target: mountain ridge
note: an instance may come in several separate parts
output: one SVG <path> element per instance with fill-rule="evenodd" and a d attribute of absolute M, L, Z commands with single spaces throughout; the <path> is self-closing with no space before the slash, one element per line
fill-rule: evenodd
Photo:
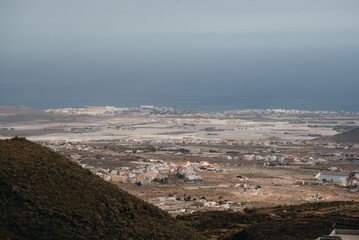
<path fill-rule="evenodd" d="M 8 140 L 0 140 L 0 198 L 0 229 L 3 229 L 2 233 L 8 231 L 18 238 L 31 239 L 202 239 L 197 234 L 177 220 L 158 208 L 135 197 L 97 176 L 73 162 L 47 148 L 22 138 L 15 138 Z"/>
<path fill-rule="evenodd" d="M 325 137 L 321 138 L 321 140 L 326 141 L 331 141 L 339 143 L 352 144 L 358 144 L 359 142 L 359 127 L 357 128 L 351 129 L 351 130 L 340 133 L 329 137 Z"/>

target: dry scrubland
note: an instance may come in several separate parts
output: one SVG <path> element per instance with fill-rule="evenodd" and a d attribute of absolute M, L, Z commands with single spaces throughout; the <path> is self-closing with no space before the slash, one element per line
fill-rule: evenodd
<path fill-rule="evenodd" d="M 359 228 L 359 203 L 354 201 L 341 201 L 310 203 L 298 205 L 285 205 L 268 208 L 252 208 L 245 207 L 241 213 L 230 210 L 220 211 L 198 211 L 192 214 L 178 215 L 175 219 L 165 212 L 121 190 L 73 162 L 47 148 L 21 138 L 15 138 L 11 140 L 0 140 L 0 156 L 1 168 L 0 181 L 1 185 L 0 192 L 0 237 L 6 239 L 159 239 L 241 239 L 245 240 L 262 239 L 312 239 L 330 232 L 333 227 L 337 228 L 354 229 Z M 258 169 L 253 174 L 265 174 L 266 170 Z M 285 175 L 289 171 L 275 170 L 277 174 Z M 142 187 L 140 192 L 146 192 L 150 185 Z M 225 182 L 226 172 L 218 178 Z M 168 188 L 176 185 L 167 184 Z M 267 178 L 272 178 L 269 173 Z"/>
<path fill-rule="evenodd" d="M 187 161 L 197 164 L 204 161 L 220 166 L 220 171 L 212 172 L 203 171 L 195 173 L 204 180 L 199 182 L 179 179 L 171 175 L 168 182 L 154 182 L 139 186 L 132 183 L 114 183 L 130 192 L 167 210 L 177 210 L 182 209 L 198 211 L 204 211 L 215 208 L 192 206 L 195 202 L 203 197 L 218 202 L 226 201 L 235 203 L 235 211 L 241 211 L 247 207 L 270 207 L 280 204 L 297 204 L 304 203 L 306 198 L 320 196 L 323 201 L 357 200 L 359 196 L 357 191 L 337 186 L 333 183 L 318 184 L 314 177 L 318 172 L 345 175 L 354 170 L 359 170 L 359 150 L 355 144 L 328 144 L 314 140 L 321 137 L 328 139 L 336 134 L 359 126 L 359 114 L 320 112 L 314 113 L 282 110 L 230 111 L 223 113 L 209 113 L 171 110 L 147 107 L 126 110 L 126 114 L 104 114 L 94 115 L 82 115 L 75 109 L 63 115 L 62 110 L 45 112 L 20 108 L 2 108 L 0 110 L 0 119 L 1 123 L 0 138 L 8 138 L 19 135 L 48 146 L 95 171 L 99 169 L 115 169 L 121 167 L 134 167 L 139 165 L 134 162 L 142 162 L 151 159 L 159 159 L 167 163 L 179 164 Z M 260 160 L 244 160 L 239 157 L 250 154 L 260 156 L 273 155 L 303 159 L 308 162 L 287 162 Z M 184 199 L 190 197 L 190 201 L 155 201 L 156 197 L 168 197 L 169 195 Z M 329 172 L 330 167 L 338 168 L 341 172 Z M 300 185 L 297 181 L 304 181 L 306 185 Z M 67 148 L 65 142 L 69 142 L 71 147 Z M 241 176 L 247 180 L 239 180 L 238 176 Z M 247 186 L 235 186 L 241 183 Z M 314 162 L 321 159 L 325 162 Z M 179 152 L 180 148 L 187 151 Z"/>

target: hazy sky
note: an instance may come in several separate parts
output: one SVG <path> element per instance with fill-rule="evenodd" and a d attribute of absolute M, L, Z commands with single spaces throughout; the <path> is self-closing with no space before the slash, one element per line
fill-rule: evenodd
<path fill-rule="evenodd" d="M 68 0 L 55 1 L 49 0 L 0 0 L 0 105 L 24 105 L 40 109 L 46 108 L 91 105 L 135 106 L 143 104 L 149 104 L 197 109 L 266 108 L 284 107 L 289 108 L 342 110 L 359 112 L 359 0 L 337 0 L 261 0 L 118 0 L 114 1 Z"/>

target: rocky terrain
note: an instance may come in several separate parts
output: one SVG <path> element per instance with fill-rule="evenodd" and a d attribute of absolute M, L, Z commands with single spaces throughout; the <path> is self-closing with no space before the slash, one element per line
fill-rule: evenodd
<path fill-rule="evenodd" d="M 31 142 L 22 138 L 15 138 L 11 140 L 0 140 L 0 239 L 7 239 L 201 239 L 198 235 L 178 221 L 153 205 L 147 203 L 109 183 L 73 162 L 47 148 Z"/>

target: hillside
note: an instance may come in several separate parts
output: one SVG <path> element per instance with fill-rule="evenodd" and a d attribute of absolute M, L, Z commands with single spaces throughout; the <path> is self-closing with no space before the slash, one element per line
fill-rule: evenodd
<path fill-rule="evenodd" d="M 133 196 L 86 170 L 49 149 L 22 138 L 15 138 L 11 140 L 0 140 L 0 238 L 17 239 L 200 239 L 195 233 L 178 221 L 156 207 Z"/>
<path fill-rule="evenodd" d="M 327 235 L 335 228 L 340 229 L 359 229 L 359 202 L 319 202 L 292 206 L 280 206 L 273 208 L 251 209 L 245 209 L 245 213 L 239 213 L 228 211 L 197 212 L 191 215 L 179 216 L 177 217 L 209 238 L 225 240 L 270 240 L 274 239 L 279 240 L 308 240 L 315 239 L 320 236 Z"/>
<path fill-rule="evenodd" d="M 356 128 L 351 130 L 329 137 L 328 137 L 323 140 L 330 141 L 341 143 L 352 144 L 359 143 L 359 128 Z"/>

